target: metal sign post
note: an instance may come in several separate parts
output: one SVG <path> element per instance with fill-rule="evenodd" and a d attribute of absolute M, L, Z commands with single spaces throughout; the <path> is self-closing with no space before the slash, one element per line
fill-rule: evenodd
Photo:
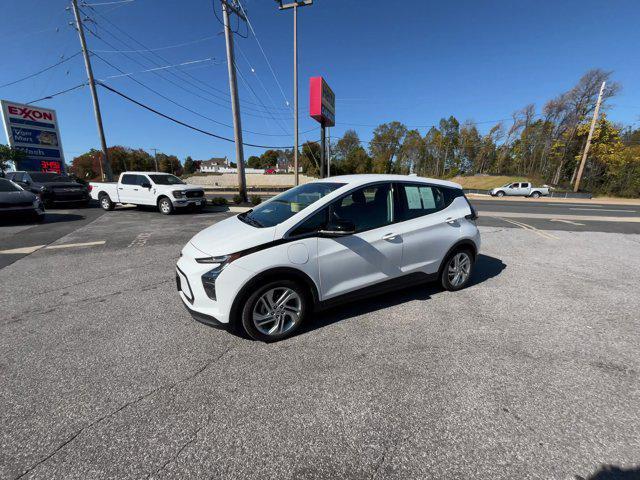
<path fill-rule="evenodd" d="M 326 128 L 331 127 L 335 125 L 335 94 L 322 77 L 312 77 L 310 80 L 310 116 L 321 124 L 321 129 L 320 150 L 321 154 L 320 165 L 320 177 L 325 178 L 328 174 L 328 165 L 326 139 Z"/>

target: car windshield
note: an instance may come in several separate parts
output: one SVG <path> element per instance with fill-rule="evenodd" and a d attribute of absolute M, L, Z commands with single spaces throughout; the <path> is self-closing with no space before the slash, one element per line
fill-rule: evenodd
<path fill-rule="evenodd" d="M 33 181 L 38 182 L 70 182 L 73 180 L 67 176 L 56 173 L 38 172 L 29 173 L 29 174 Z"/>
<path fill-rule="evenodd" d="M 281 223 L 345 184 L 343 183 L 325 182 L 314 182 L 290 189 L 248 212 L 239 215 L 238 218 L 244 222 L 257 227 L 271 227 Z"/>
<path fill-rule="evenodd" d="M 19 191 L 22 189 L 21 188 L 10 181 L 5 179 L 0 179 L 0 192 L 14 192 Z"/>
<path fill-rule="evenodd" d="M 154 183 L 160 185 L 181 185 L 185 183 L 177 177 L 173 175 L 148 175 Z"/>

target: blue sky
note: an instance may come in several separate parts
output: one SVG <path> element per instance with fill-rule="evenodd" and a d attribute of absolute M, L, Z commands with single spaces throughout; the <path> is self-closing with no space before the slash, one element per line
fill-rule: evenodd
<path fill-rule="evenodd" d="M 308 117 L 308 78 L 323 74 L 336 94 L 336 127 L 332 129 L 332 138 L 353 127 L 364 141 L 370 139 L 374 125 L 397 119 L 424 132 L 443 116 L 455 115 L 458 119 L 485 122 L 509 117 L 512 112 L 532 102 L 540 109 L 546 100 L 571 87 L 587 69 L 597 67 L 614 71 L 614 79 L 623 84 L 623 92 L 613 100 L 608 114 L 613 121 L 640 126 L 640 10 L 637 0 L 601 2 L 591 1 L 521 1 L 483 0 L 394 2 L 375 0 L 315 0 L 314 5 L 299 10 L 300 126 L 302 140 L 319 138 L 319 125 Z M 127 74 L 157 67 L 214 58 L 175 69 L 135 74 L 136 79 L 170 99 L 219 123 L 203 118 L 160 97 L 125 77 L 105 79 L 106 83 L 136 99 L 188 123 L 223 136 L 233 137 L 230 112 L 224 38 L 210 0 L 135 0 L 128 3 L 100 5 L 84 9 L 95 22 L 86 24 L 101 38 L 88 34 L 89 48 Z M 238 67 L 249 88 L 239 79 L 243 125 L 245 142 L 277 146 L 293 145 L 292 123 L 285 99 L 292 103 L 292 11 L 280 12 L 272 0 L 243 0 L 244 5 L 283 91 L 279 88 L 254 38 L 236 38 Z M 73 19 L 64 0 L 4 0 L 3 56 L 0 85 L 41 69 L 80 50 L 77 33 L 67 24 Z M 200 159 L 225 155 L 235 158 L 234 145 L 193 132 L 143 110 L 105 90 L 99 89 L 108 144 L 145 148 Z M 57 110 L 67 160 L 99 144 L 87 87 L 37 104 Z M 60 66 L 24 82 L 0 89 L 0 98 L 26 102 L 73 86 L 86 79 L 80 55 Z M 103 79 L 120 73 L 94 56 L 95 77 Z M 148 52 L 112 53 L 107 50 L 139 50 L 143 48 L 118 30 L 115 25 L 163 58 Z M 262 150 L 245 148 L 245 158 Z M 86 0 L 96 4 L 114 0 Z M 5 133 L 0 133 L 0 142 L 6 143 Z M 482 131 L 490 124 L 480 123 Z"/>

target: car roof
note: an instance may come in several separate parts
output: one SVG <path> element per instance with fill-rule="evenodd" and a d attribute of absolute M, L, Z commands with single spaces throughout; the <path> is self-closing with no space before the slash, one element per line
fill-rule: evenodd
<path fill-rule="evenodd" d="M 316 182 L 322 182 L 345 183 L 354 186 L 363 185 L 368 183 L 385 181 L 390 182 L 405 182 L 422 183 L 434 185 L 438 185 L 453 188 L 462 189 L 461 185 L 454 182 L 444 180 L 408 175 L 380 174 L 355 174 L 351 175 L 343 175 L 313 180 Z"/>
<path fill-rule="evenodd" d="M 172 174 L 163 172 L 147 171 L 125 171 L 127 172 L 122 172 L 122 174 L 135 174 L 154 175 L 174 175 Z"/>

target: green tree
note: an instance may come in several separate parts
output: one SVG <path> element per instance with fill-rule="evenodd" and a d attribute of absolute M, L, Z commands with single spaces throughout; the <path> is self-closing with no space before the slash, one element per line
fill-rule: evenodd
<path fill-rule="evenodd" d="M 278 159 L 280 155 L 280 151 L 271 149 L 265 151 L 260 157 L 260 168 L 267 169 L 277 167 Z"/>
<path fill-rule="evenodd" d="M 372 159 L 372 167 L 373 173 L 391 173 L 393 170 L 393 161 L 401 146 L 404 138 L 407 132 L 407 128 L 400 122 L 395 121 L 388 123 L 379 125 L 373 132 L 373 138 L 370 144 L 370 151 Z"/>
<path fill-rule="evenodd" d="M 9 168 L 8 162 L 12 161 L 13 162 L 19 161 L 25 157 L 24 152 L 3 144 L 0 144 L 0 170 L 4 176 L 4 172 Z"/>
<path fill-rule="evenodd" d="M 195 172 L 196 168 L 195 164 L 191 156 L 187 156 L 185 159 L 183 168 L 184 172 L 184 174 L 192 174 Z"/>
<path fill-rule="evenodd" d="M 303 173 L 310 176 L 317 177 L 319 176 L 320 168 L 320 145 L 316 142 L 308 142 L 303 143 L 301 153 L 299 157 L 299 162 Z"/>
<path fill-rule="evenodd" d="M 247 164 L 248 168 L 258 169 L 261 168 L 262 162 L 259 156 L 250 156 L 247 161 Z"/>

